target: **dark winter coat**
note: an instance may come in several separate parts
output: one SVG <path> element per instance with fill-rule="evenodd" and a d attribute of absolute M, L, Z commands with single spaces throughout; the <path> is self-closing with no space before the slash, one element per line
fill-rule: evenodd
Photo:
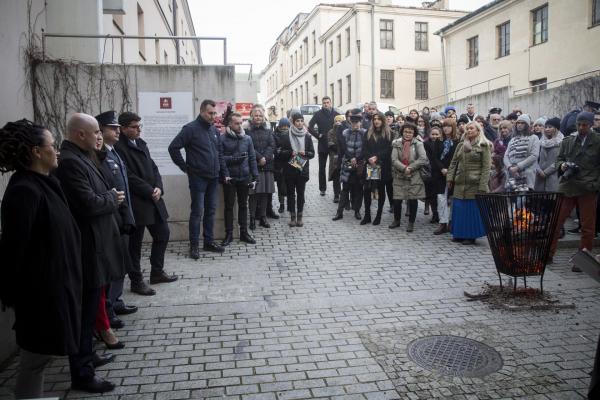
<path fill-rule="evenodd" d="M 378 160 L 377 162 L 381 167 L 381 181 L 390 181 L 392 177 L 391 161 L 392 143 L 391 137 L 389 140 L 384 138 L 383 136 L 375 137 L 375 134 L 370 140 L 368 137 L 368 132 L 365 136 L 364 147 L 365 159 L 368 163 L 368 159 L 376 155 Z"/>
<path fill-rule="evenodd" d="M 101 170 L 110 186 L 115 188 L 119 191 L 125 192 L 125 200 L 119 206 L 118 211 L 115 215 L 121 234 L 130 234 L 133 230 L 135 226 L 135 221 L 131 204 L 131 199 L 125 163 L 114 148 L 112 152 L 105 148 L 97 153 L 98 157 L 101 162 Z"/>
<path fill-rule="evenodd" d="M 339 115 L 339 113 L 333 109 L 327 110 L 323 108 L 314 114 L 308 124 L 308 129 L 311 135 L 318 139 L 318 147 L 317 151 L 320 153 L 328 153 L 328 146 L 327 133 L 333 128 L 335 116 Z M 315 125 L 317 125 L 317 130 L 315 130 Z"/>
<path fill-rule="evenodd" d="M 276 180 L 280 178 L 283 171 L 284 164 L 288 161 L 283 162 L 277 157 L 275 157 L 274 162 L 274 174 Z M 273 137 L 274 135 L 275 147 L 276 149 L 280 147 L 280 143 L 283 137 L 288 135 L 289 130 L 285 132 L 281 131 L 277 128 L 274 132 Z"/>
<path fill-rule="evenodd" d="M 125 135 L 121 134 L 118 142 L 115 146 L 120 156 L 125 162 L 127 168 L 129 184 L 131 191 L 131 202 L 135 220 L 137 226 L 145 226 L 154 224 L 154 223 L 167 220 L 169 215 L 164 201 L 162 197 L 155 203 L 152 198 L 153 189 L 158 187 L 162 192 L 164 197 L 164 190 L 161 176 L 157 167 L 150 155 L 149 150 L 145 141 L 137 138 L 135 146 Z"/>
<path fill-rule="evenodd" d="M 560 130 L 566 137 L 572 133 L 577 131 L 576 120 L 577 116 L 582 110 L 578 108 L 571 111 L 566 114 L 561 121 L 560 126 Z"/>
<path fill-rule="evenodd" d="M 350 180 L 351 175 L 355 175 L 361 182 L 364 178 L 365 150 L 365 145 L 366 133 L 364 129 L 359 128 L 359 131 L 354 131 L 350 128 L 346 128 L 338 139 L 338 158 L 340 165 L 340 178 L 341 182 L 348 183 Z M 357 138 L 357 143 L 361 143 L 361 147 L 360 151 L 350 149 L 347 142 L 352 138 Z M 343 165 L 355 157 L 357 161 L 357 167 L 351 170 L 347 170 Z"/>
<path fill-rule="evenodd" d="M 453 140 L 453 145 L 443 159 L 441 158 L 444 147 L 444 142 L 440 140 L 441 141 L 430 141 L 424 142 L 425 150 L 431 166 L 431 178 L 426 185 L 426 190 L 429 191 L 428 195 L 439 194 L 445 193 L 446 185 L 446 176 L 442 174 L 442 169 L 448 169 L 457 146 L 459 142 L 458 140 Z"/>
<path fill-rule="evenodd" d="M 199 115 L 196 120 L 184 125 L 182 129 L 169 145 L 168 150 L 172 160 L 183 172 L 205 178 L 212 179 L 224 176 L 224 171 L 220 171 L 223 163 L 219 153 L 219 145 L 218 141 L 219 133 L 213 124 L 209 124 Z M 181 153 L 181 149 L 185 149 L 186 156 L 185 161 Z"/>
<path fill-rule="evenodd" d="M 559 178 L 558 191 L 562 193 L 567 197 L 575 197 L 600 191 L 600 135 L 591 131 L 583 144 L 577 131 L 569 136 L 565 137 L 561 143 L 559 153 L 556 160 L 556 168 L 560 170 L 562 163 L 569 161 L 573 162 L 579 166 L 579 171 L 567 180 Z"/>
<path fill-rule="evenodd" d="M 255 154 L 252 138 L 245 134 L 239 136 L 226 133 L 219 136 L 219 150 L 227 167 L 229 177 L 235 182 L 249 182 L 251 178 L 255 182 L 258 178 L 258 172 Z"/>
<path fill-rule="evenodd" d="M 274 172 L 274 158 L 276 147 L 273 132 L 266 123 L 257 127 L 251 124 L 246 131 L 246 134 L 252 138 L 257 162 L 263 158 L 266 160 L 266 164 L 262 166 L 258 165 L 258 171 L 267 171 Z"/>
<path fill-rule="evenodd" d="M 283 163 L 283 175 L 285 179 L 292 179 L 300 174 L 307 182 L 310 176 L 309 167 L 310 159 L 314 158 L 315 153 L 311 135 L 309 133 L 304 137 L 305 141 L 305 157 L 307 161 L 301 171 L 287 163 L 291 159 L 293 150 L 291 144 L 289 134 L 284 137 L 282 134 L 277 151 L 277 158 Z"/>
<path fill-rule="evenodd" d="M 56 177 L 42 175 L 29 171 L 21 171 L 12 175 L 6 189 L 1 206 L 1 218 L 2 236 L 0 240 L 0 252 L 2 277 L 0 281 L 0 297 L 4 305 L 15 309 L 15 327 L 17 344 L 23 349 L 36 353 L 55 355 L 64 355 L 76 353 L 79 347 L 81 316 L 82 277 L 81 256 L 81 239 L 78 227 L 68 207 L 67 201 Z"/>
<path fill-rule="evenodd" d="M 124 274 L 123 252 L 119 229 L 116 221 L 115 214 L 118 210 L 117 195 L 110 185 L 85 151 L 70 141 L 64 140 L 61 147 L 59 165 L 56 171 L 56 175 L 60 181 L 71 211 L 81 232 L 82 244 L 81 250 L 83 274 L 83 289 L 100 288 L 115 280 L 122 278 Z"/>

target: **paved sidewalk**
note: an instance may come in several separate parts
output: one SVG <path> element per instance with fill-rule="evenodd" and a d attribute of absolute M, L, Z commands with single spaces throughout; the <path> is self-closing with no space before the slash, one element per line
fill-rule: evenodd
<path fill-rule="evenodd" d="M 95 397 L 70 390 L 67 360 L 56 359 L 47 372 L 47 392 L 63 398 L 142 399 L 298 399 L 319 398 L 352 399 L 584 399 L 600 327 L 600 285 L 583 275 L 571 273 L 567 260 L 573 249 L 560 250 L 544 279 L 544 288 L 563 303 L 575 303 L 577 308 L 558 311 L 500 311 L 480 302 L 466 302 L 462 291 L 475 290 L 485 282 L 497 284 L 497 276 L 489 248 L 482 242 L 473 247 L 452 243 L 449 236 L 432 236 L 433 227 L 420 209 L 415 232 L 405 233 L 406 220 L 398 230 L 387 229 L 392 217 L 386 210 L 381 226 L 360 226 L 349 212 L 342 221 L 331 222 L 335 209 L 330 191 L 325 198 L 317 194 L 315 161 L 308 190 L 304 228 L 287 228 L 287 218 L 272 222 L 272 229 L 256 229 L 257 246 L 233 243 L 223 255 L 203 254 L 198 262 L 186 258 L 186 243 L 171 243 L 167 258 L 168 270 L 182 277 L 177 283 L 158 285 L 156 297 L 140 297 L 127 292 L 126 300 L 141 307 L 138 313 L 123 318 L 127 326 L 116 334 L 127 346 L 117 352 L 117 361 L 99 369 L 99 374 L 119 385 L 113 393 Z M 407 347 L 412 341 L 426 336 L 446 334 L 468 338 L 486 343 L 502 356 L 501 370 L 482 378 L 445 377 L 426 370 L 407 358 Z M 14 382 L 16 361 L 0 373 L 0 399 L 9 398 Z M 539 283 L 533 278 L 529 282 L 536 287 Z"/>

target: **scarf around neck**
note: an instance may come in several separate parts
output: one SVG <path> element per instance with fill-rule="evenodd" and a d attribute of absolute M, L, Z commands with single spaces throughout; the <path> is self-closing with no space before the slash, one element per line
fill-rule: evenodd
<path fill-rule="evenodd" d="M 564 138 L 564 135 L 560 132 L 558 132 L 556 136 L 552 138 L 548 139 L 544 134 L 540 140 L 540 146 L 546 148 L 558 147 Z"/>
<path fill-rule="evenodd" d="M 412 140 L 404 140 L 403 138 L 402 142 L 403 148 L 402 156 L 402 160 L 401 160 L 404 165 L 409 165 L 410 159 L 410 149 L 412 142 Z"/>
<path fill-rule="evenodd" d="M 301 153 L 305 152 L 305 138 L 307 131 L 305 127 L 299 129 L 292 125 L 289 130 L 289 137 L 292 149 L 296 153 Z"/>
<path fill-rule="evenodd" d="M 239 139 L 245 135 L 243 128 L 242 127 L 240 133 L 237 133 L 230 129 L 232 128 L 228 127 L 226 129 L 226 134 L 233 138 L 238 139 Z"/>

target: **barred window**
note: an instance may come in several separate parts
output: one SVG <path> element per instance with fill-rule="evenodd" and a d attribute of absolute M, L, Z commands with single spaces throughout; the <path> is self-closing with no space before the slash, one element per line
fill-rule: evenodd
<path fill-rule="evenodd" d="M 381 89 L 380 98 L 394 98 L 394 70 L 381 70 L 381 81 L 380 83 Z"/>

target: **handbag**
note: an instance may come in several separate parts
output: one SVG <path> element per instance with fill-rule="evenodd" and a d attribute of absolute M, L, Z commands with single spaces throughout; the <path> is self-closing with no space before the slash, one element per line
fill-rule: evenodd
<path fill-rule="evenodd" d="M 428 158 L 426 158 L 426 164 L 422 165 L 420 169 L 419 170 L 420 175 L 423 181 L 429 181 L 432 177 L 431 165 Z M 418 156 L 418 151 L 417 154 Z"/>
<path fill-rule="evenodd" d="M 366 169 L 366 180 L 380 180 L 381 178 L 381 166 L 377 164 L 378 165 L 372 166 L 371 164 L 367 164 Z"/>

